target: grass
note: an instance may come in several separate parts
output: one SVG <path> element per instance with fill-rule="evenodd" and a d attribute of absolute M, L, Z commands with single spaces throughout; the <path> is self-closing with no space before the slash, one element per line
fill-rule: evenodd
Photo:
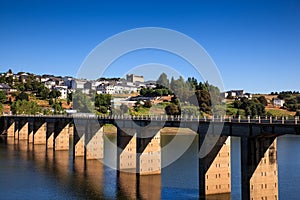
<path fill-rule="evenodd" d="M 293 117 L 295 114 L 295 112 L 291 112 L 283 109 L 273 108 L 266 108 L 267 115 L 276 116 L 281 117 L 279 116 L 284 116 Z"/>
<path fill-rule="evenodd" d="M 117 127 L 111 124 L 105 124 L 103 127 L 103 129 L 104 133 L 113 134 L 113 133 L 117 133 Z"/>
<path fill-rule="evenodd" d="M 153 105 L 152 106 L 151 108 L 147 108 L 142 106 L 141 105 L 136 112 L 133 107 L 130 111 L 130 113 L 133 115 L 164 115 L 165 113 L 165 107 L 171 103 L 166 102 L 162 102 L 164 103 L 161 103 Z"/>

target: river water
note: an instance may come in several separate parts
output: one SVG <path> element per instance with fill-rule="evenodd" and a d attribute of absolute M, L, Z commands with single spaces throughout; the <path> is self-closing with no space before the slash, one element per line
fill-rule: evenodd
<path fill-rule="evenodd" d="M 104 165 L 99 160 L 89 160 L 85 162 L 82 158 L 78 158 L 73 162 L 72 155 L 72 151 L 60 151 L 46 150 L 44 145 L 36 145 L 28 144 L 24 141 L 5 140 L 2 136 L 0 139 L 0 199 L 101 199 L 198 199 L 198 184 L 197 137 L 184 154 L 177 160 L 170 165 L 162 169 L 162 175 L 141 176 L 138 180 L 134 174 L 129 174 L 121 173 L 118 178 L 116 171 Z M 278 179 L 278 193 L 279 199 L 299 199 L 300 195 L 300 188 L 299 184 L 300 176 L 300 138 L 293 136 L 279 137 L 277 143 Z M 239 163 L 240 159 L 239 150 L 239 138 L 232 138 L 231 159 L 232 182 L 231 183 L 232 193 L 228 195 L 219 196 L 211 199 L 240 199 L 240 182 Z M 116 153 L 114 149 L 105 149 L 105 159 L 110 160 L 106 162 L 114 162 Z M 162 137 L 162 145 L 167 144 L 173 137 L 166 135 Z M 171 153 L 170 150 L 162 150 L 162 162 Z M 115 137 L 105 137 L 105 144 L 109 141 L 115 142 Z M 196 137 L 191 135 L 181 137 Z"/>

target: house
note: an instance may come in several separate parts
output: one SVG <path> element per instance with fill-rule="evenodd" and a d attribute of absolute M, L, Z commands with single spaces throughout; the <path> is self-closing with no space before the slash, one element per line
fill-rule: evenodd
<path fill-rule="evenodd" d="M 97 86 L 98 86 L 102 83 L 104 82 L 96 81 L 92 81 L 91 84 L 91 88 L 92 90 L 96 90 Z"/>
<path fill-rule="evenodd" d="M 282 107 L 284 105 L 285 101 L 281 99 L 275 98 L 273 100 L 273 105 L 275 106 Z"/>
<path fill-rule="evenodd" d="M 11 92 L 13 92 L 18 91 L 16 89 L 12 89 L 9 85 L 2 83 L 0 83 L 0 91 L 3 91 L 7 94 Z"/>
<path fill-rule="evenodd" d="M 65 76 L 64 78 L 63 76 L 64 85 L 68 87 L 69 90 L 71 87 L 71 83 L 73 79 L 73 78 L 69 76 Z"/>
<path fill-rule="evenodd" d="M 136 86 L 128 84 L 121 83 L 117 84 L 110 83 L 108 84 L 102 83 L 96 87 L 96 93 L 99 94 L 129 94 L 137 92 L 139 88 Z"/>
<path fill-rule="evenodd" d="M 136 93 L 138 91 L 138 87 L 132 85 L 122 84 L 118 84 L 114 86 L 115 92 L 115 94 L 127 94 Z"/>
<path fill-rule="evenodd" d="M 52 89 L 56 86 L 56 82 L 49 79 L 49 81 L 48 79 L 45 83 L 44 81 L 45 88 L 46 87 L 51 90 Z"/>
<path fill-rule="evenodd" d="M 22 73 L 18 75 L 20 76 L 18 78 L 20 82 L 25 83 L 27 82 L 28 78 L 29 75 L 26 73 Z"/>
<path fill-rule="evenodd" d="M 61 92 L 61 94 L 60 98 L 63 99 L 67 99 L 68 89 L 68 87 L 66 86 L 55 86 L 54 89 Z"/>
<path fill-rule="evenodd" d="M 248 93 L 244 93 L 246 92 L 243 90 L 232 90 L 222 93 L 223 97 L 226 98 L 241 98 L 245 97 L 249 99 L 253 98 L 252 97 L 252 94 Z"/>
<path fill-rule="evenodd" d="M 84 89 L 84 85 L 87 81 L 88 80 L 80 79 L 73 79 L 75 80 L 71 80 L 71 89 Z"/>
<path fill-rule="evenodd" d="M 103 83 L 96 87 L 96 93 L 99 94 L 115 94 L 115 90 L 114 85 L 109 84 L 105 84 Z"/>
<path fill-rule="evenodd" d="M 89 94 L 90 91 L 92 87 L 91 81 L 89 81 L 85 79 L 72 79 L 70 85 L 71 83 L 70 89 L 73 90 L 80 90 L 85 94 Z"/>

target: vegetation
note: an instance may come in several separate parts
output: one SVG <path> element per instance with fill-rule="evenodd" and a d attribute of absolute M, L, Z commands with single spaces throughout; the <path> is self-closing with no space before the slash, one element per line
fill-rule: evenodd
<path fill-rule="evenodd" d="M 266 98 L 264 97 L 266 96 L 261 96 L 256 99 L 264 106 L 267 106 L 268 104 L 268 102 Z"/>
<path fill-rule="evenodd" d="M 250 100 L 244 97 L 240 100 L 235 100 L 233 103 L 233 107 L 237 109 L 238 109 L 238 113 L 235 114 L 240 115 L 239 109 L 245 110 L 244 111 L 246 116 L 252 116 L 250 117 L 258 116 L 262 116 L 266 114 L 265 110 L 265 106 L 260 103 L 261 102 L 256 99 L 252 100 Z"/>
<path fill-rule="evenodd" d="M 181 110 L 178 105 L 172 103 L 166 107 L 165 110 L 167 115 L 181 115 Z"/>
<path fill-rule="evenodd" d="M 300 109 L 300 93 L 296 91 L 283 91 L 279 93 L 278 92 L 277 98 L 281 99 L 285 101 L 283 108 L 287 109 L 289 111 L 296 111 Z"/>
<path fill-rule="evenodd" d="M 40 114 L 42 111 L 41 107 L 35 102 L 34 101 L 18 100 L 14 102 L 13 102 L 11 106 L 11 110 L 13 114 L 32 114 L 30 115 Z"/>
<path fill-rule="evenodd" d="M 293 117 L 293 115 L 291 114 L 292 113 L 284 109 L 267 109 L 266 111 L 266 115 L 269 116 L 276 117 L 280 117 L 284 116 L 289 117 Z"/>
<path fill-rule="evenodd" d="M 156 83 L 158 83 L 156 84 L 165 88 L 169 88 L 170 87 L 170 83 L 166 74 L 164 73 L 162 73 L 158 79 Z"/>
<path fill-rule="evenodd" d="M 24 101 L 29 101 L 29 97 L 27 93 L 23 92 L 21 92 L 18 96 L 17 94 L 16 100 L 20 100 L 21 101 L 26 100 Z"/>
<path fill-rule="evenodd" d="M 95 104 L 96 110 L 102 114 L 106 114 L 110 108 L 111 107 L 111 103 L 112 97 L 110 94 L 96 94 L 95 99 Z"/>
<path fill-rule="evenodd" d="M 245 98 L 228 100 L 228 105 L 222 103 L 219 88 L 206 82 L 199 82 L 194 77 L 190 77 L 186 80 L 180 76 L 177 80 L 173 77 L 169 80 L 166 74 L 162 73 L 159 77 L 155 88 L 141 88 L 140 95 L 144 97 L 153 97 L 172 96 L 171 102 L 165 102 L 157 103 L 149 100 L 143 101 L 139 101 L 130 109 L 127 105 L 121 105 L 119 109 L 112 110 L 111 105 L 112 96 L 108 94 L 98 94 L 94 95 L 95 91 L 88 95 L 84 94 L 79 90 L 74 93 L 69 93 L 66 100 L 67 105 L 71 106 L 79 112 L 96 112 L 100 114 L 114 113 L 115 114 L 124 114 L 129 113 L 134 115 L 149 114 L 188 115 L 202 116 L 207 115 L 223 115 L 225 109 L 227 115 L 240 116 L 249 116 L 253 117 L 258 115 L 283 116 L 300 116 L 300 95 L 299 91 L 292 91 L 272 92 L 272 94 L 285 101 L 284 105 L 281 109 L 268 107 L 268 103 L 274 96 L 266 98 L 264 95 L 257 95 L 251 100 Z M 65 113 L 63 106 L 65 102 L 58 99 L 62 94 L 58 91 L 48 89 L 40 80 L 41 77 L 31 74 L 24 75 L 23 72 L 19 72 L 19 79 L 13 78 L 11 69 L 4 75 L 0 76 L 0 83 L 4 83 L 17 90 L 9 99 L 16 102 L 7 102 L 7 97 L 4 91 L 0 91 L 0 112 L 3 112 L 3 104 L 11 104 L 11 110 L 16 114 L 35 114 L 39 113 L 50 114 L 53 108 L 55 114 Z M 100 78 L 101 81 L 119 81 L 119 78 Z M 40 105 L 49 108 L 43 110 Z M 27 105 L 28 109 L 24 109 Z"/>
<path fill-rule="evenodd" d="M 87 113 L 93 113 L 94 111 L 93 105 L 91 99 L 88 95 L 84 94 L 83 94 L 81 90 L 76 90 L 76 91 L 73 95 L 73 108 L 77 110 L 78 112 Z"/>
<path fill-rule="evenodd" d="M 4 91 L 0 91 L 0 103 L 5 103 L 7 99 L 6 95 Z"/>
<path fill-rule="evenodd" d="M 0 102 L 0 114 L 1 116 L 4 110 L 3 104 Z"/>
<path fill-rule="evenodd" d="M 140 91 L 140 95 L 145 97 L 149 97 L 164 96 L 171 95 L 173 94 L 172 91 L 167 88 L 164 88 L 164 87 L 160 85 L 158 86 L 157 87 L 153 89 L 154 88 L 142 88 Z"/>

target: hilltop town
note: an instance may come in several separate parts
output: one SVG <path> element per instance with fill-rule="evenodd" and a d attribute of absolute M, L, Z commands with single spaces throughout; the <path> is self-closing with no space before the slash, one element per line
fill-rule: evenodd
<path fill-rule="evenodd" d="M 265 116 L 265 115 L 277 117 L 284 116 L 288 117 L 292 116 L 299 115 L 299 109 L 300 97 L 299 92 L 294 91 L 280 92 L 276 92 L 266 95 L 251 94 L 242 90 L 233 90 L 222 92 L 216 87 L 207 83 L 198 82 L 195 78 L 189 78 L 185 81 L 181 76 L 176 80 L 172 77 L 170 81 L 166 74 L 162 73 L 157 81 L 145 81 L 143 75 L 127 74 L 125 78 L 105 78 L 101 77 L 95 80 L 80 79 L 68 76 L 63 77 L 51 75 L 39 75 L 23 72 L 13 73 L 10 69 L 6 72 L 0 73 L 0 111 L 4 114 L 41 114 L 45 115 L 58 114 L 69 114 L 91 112 L 97 114 L 119 114 L 142 115 L 158 114 L 207 116 L 220 113 L 218 110 L 226 109 L 226 115 L 237 116 Z"/>

